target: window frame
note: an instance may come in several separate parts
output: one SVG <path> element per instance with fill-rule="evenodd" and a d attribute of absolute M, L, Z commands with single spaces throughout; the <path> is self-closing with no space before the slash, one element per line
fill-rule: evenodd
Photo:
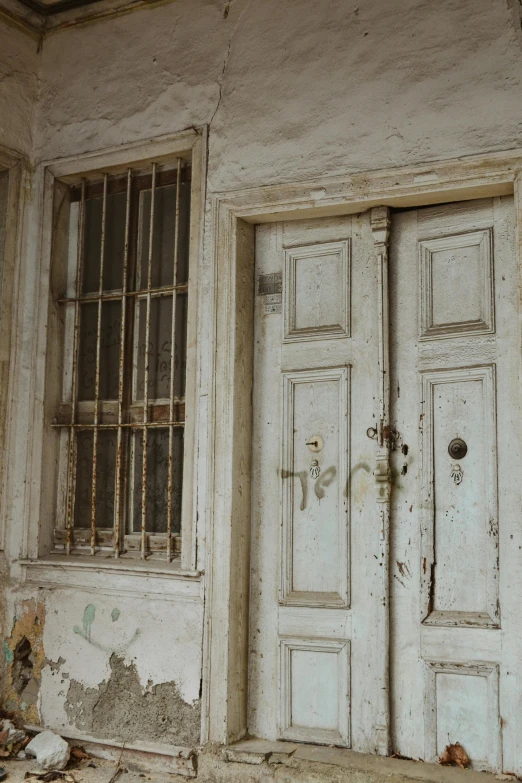
<path fill-rule="evenodd" d="M 7 549 L 7 523 L 11 501 L 9 478 L 10 466 L 7 456 L 10 452 L 9 445 L 11 437 L 15 380 L 13 370 L 17 340 L 15 321 L 17 317 L 18 279 L 20 265 L 22 228 L 24 220 L 24 200 L 22 196 L 23 187 L 28 185 L 28 165 L 24 156 L 12 150 L 0 145 L 0 171 L 8 173 L 7 201 L 5 219 L 5 237 L 3 251 L 3 264 L 0 270 L 0 457 L 0 551 Z"/>
<path fill-rule="evenodd" d="M 178 157 L 187 160 L 192 170 L 188 245 L 189 249 L 188 312 L 187 328 L 183 490 L 182 494 L 181 553 L 168 562 L 164 554 L 157 560 L 153 552 L 142 558 L 139 551 L 116 555 L 118 562 L 132 567 L 138 563 L 194 573 L 196 569 L 196 484 L 195 480 L 197 457 L 196 439 L 197 417 L 198 319 L 200 295 L 198 281 L 202 242 L 205 167 L 206 161 L 206 130 L 193 130 L 105 152 L 93 153 L 43 165 L 43 216 L 42 249 L 49 276 L 46 358 L 43 429 L 43 440 L 53 445 L 53 461 L 43 456 L 41 474 L 40 523 L 36 544 L 29 556 L 40 558 L 50 555 L 69 561 L 81 559 L 82 550 L 57 555 L 54 546 L 54 530 L 63 526 L 63 466 L 59 464 L 59 434 L 52 425 L 61 404 L 65 321 L 56 297 L 65 272 L 63 265 L 56 281 L 54 265 L 57 242 L 68 243 L 69 196 L 72 187 L 81 180 L 90 183 L 107 174 L 111 177 L 127 176 L 128 169 L 150 169 L 154 162 L 160 166 L 174 163 Z M 99 557 L 89 555 L 88 559 L 101 565 L 112 552 L 102 549 Z"/>

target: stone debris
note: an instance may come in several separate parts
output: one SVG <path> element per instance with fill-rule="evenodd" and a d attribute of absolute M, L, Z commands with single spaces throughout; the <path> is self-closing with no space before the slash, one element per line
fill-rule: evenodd
<path fill-rule="evenodd" d="M 27 754 L 35 756 L 38 763 L 47 770 L 60 770 L 64 769 L 70 757 L 70 748 L 67 742 L 60 736 L 49 730 L 45 730 L 35 736 L 25 748 Z"/>
<path fill-rule="evenodd" d="M 12 720 L 6 718 L 0 721 L 0 757 L 5 758 L 16 756 L 30 740 L 25 731 L 16 727 Z"/>

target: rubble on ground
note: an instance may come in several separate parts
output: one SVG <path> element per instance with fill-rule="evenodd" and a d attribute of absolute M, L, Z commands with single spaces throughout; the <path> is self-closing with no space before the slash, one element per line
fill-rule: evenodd
<path fill-rule="evenodd" d="M 35 736 L 26 746 L 25 751 L 28 755 L 35 756 L 38 763 L 47 770 L 63 770 L 70 758 L 70 748 L 68 743 L 61 737 L 50 730 L 45 730 Z"/>
<path fill-rule="evenodd" d="M 22 751 L 25 746 L 30 741 L 30 737 L 25 730 L 18 728 L 10 718 L 0 719 L 0 757 L 5 758 L 12 757 L 16 757 L 18 753 Z"/>

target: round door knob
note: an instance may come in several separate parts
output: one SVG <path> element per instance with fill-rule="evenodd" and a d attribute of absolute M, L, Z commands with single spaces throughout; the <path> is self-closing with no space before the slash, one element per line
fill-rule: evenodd
<path fill-rule="evenodd" d="M 455 460 L 461 460 L 466 456 L 468 448 L 464 440 L 458 438 L 454 438 L 450 443 L 448 447 L 448 452 L 451 458 Z"/>

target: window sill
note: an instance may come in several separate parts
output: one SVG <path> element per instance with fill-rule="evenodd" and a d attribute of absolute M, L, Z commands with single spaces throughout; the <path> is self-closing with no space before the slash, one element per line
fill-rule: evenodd
<path fill-rule="evenodd" d="M 73 555 L 49 555 L 42 558 L 33 560 L 27 559 L 19 561 L 22 571 L 23 582 L 40 586 L 63 587 L 85 589 L 96 589 L 104 593 L 126 593 L 140 596 L 149 595 L 161 596 L 166 599 L 202 600 L 202 572 L 181 570 L 179 559 L 169 564 L 156 561 L 129 560 Z"/>

